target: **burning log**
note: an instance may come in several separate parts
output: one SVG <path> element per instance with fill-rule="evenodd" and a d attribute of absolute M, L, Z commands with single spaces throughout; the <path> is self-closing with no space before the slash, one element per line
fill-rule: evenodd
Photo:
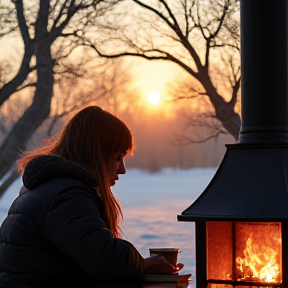
<path fill-rule="evenodd" d="M 256 281 L 271 282 L 277 282 L 280 274 L 280 269 L 279 265 L 276 260 L 277 252 L 272 248 L 265 245 L 253 244 L 252 232 L 246 242 L 246 246 L 243 252 L 244 257 L 236 257 L 236 274 L 237 280 Z M 276 239 L 278 243 L 280 242 Z"/>

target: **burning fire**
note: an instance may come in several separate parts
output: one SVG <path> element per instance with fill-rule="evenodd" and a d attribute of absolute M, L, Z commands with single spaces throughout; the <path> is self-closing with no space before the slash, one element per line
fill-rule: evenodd
<path fill-rule="evenodd" d="M 270 247 L 263 245 L 259 248 L 259 245 L 253 243 L 252 232 L 246 242 L 246 247 L 243 252 L 245 258 L 237 257 L 236 262 L 237 276 L 238 280 L 248 280 L 266 282 L 277 282 L 278 278 L 280 274 L 280 269 L 279 265 L 276 260 L 277 252 Z M 281 239 L 277 241 L 281 244 Z"/>

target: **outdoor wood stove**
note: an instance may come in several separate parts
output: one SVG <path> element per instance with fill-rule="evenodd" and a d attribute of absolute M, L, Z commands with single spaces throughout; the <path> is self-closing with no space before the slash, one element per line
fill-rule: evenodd
<path fill-rule="evenodd" d="M 288 288 L 288 121 L 287 76 L 287 0 L 241 0 L 241 61 L 242 83 L 241 99 L 242 107 L 242 122 L 239 140 L 236 144 L 226 145 L 227 149 L 225 156 L 214 177 L 202 194 L 197 198 L 195 202 L 178 216 L 179 221 L 195 221 L 196 267 L 196 288 L 265 287 L 279 287 Z"/>

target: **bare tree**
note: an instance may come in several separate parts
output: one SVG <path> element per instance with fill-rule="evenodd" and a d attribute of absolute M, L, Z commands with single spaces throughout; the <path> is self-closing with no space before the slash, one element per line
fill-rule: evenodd
<path fill-rule="evenodd" d="M 73 113 L 77 110 L 89 105 L 99 105 L 109 110 L 115 114 L 127 112 L 127 102 L 130 105 L 134 103 L 137 96 L 130 91 L 132 77 L 129 73 L 129 67 L 120 59 L 116 61 L 108 61 L 104 59 L 103 61 L 91 61 L 91 57 L 87 56 L 88 50 L 87 53 L 83 53 L 78 59 L 77 63 L 65 61 L 59 68 L 57 77 L 55 77 L 54 94 L 52 101 L 52 110 L 49 117 L 51 122 L 48 129 L 48 136 L 55 134 L 52 132 L 58 121 Z"/>
<path fill-rule="evenodd" d="M 167 101 L 174 105 L 176 113 L 183 123 L 183 129 L 181 132 L 177 131 L 174 135 L 173 144 L 178 145 L 184 145 L 198 143 L 203 143 L 212 139 L 217 138 L 221 135 L 230 135 L 219 120 L 215 116 L 215 110 L 205 90 L 196 81 L 196 79 L 192 79 L 188 76 L 170 84 L 169 85 L 169 90 L 170 100 Z M 239 102 L 235 106 L 235 111 L 240 111 Z M 229 84 L 228 80 L 226 83 L 222 81 L 222 84 Z M 227 91 L 230 87 L 224 87 L 227 89 L 221 88 Z M 221 76 L 221 71 L 219 71 L 219 79 Z"/>
<path fill-rule="evenodd" d="M 118 113 L 123 113 L 127 114 L 127 103 L 131 104 L 135 99 L 135 92 L 130 91 L 131 76 L 128 72 L 129 68 L 124 65 L 122 60 L 112 61 L 91 61 L 90 57 L 87 57 L 87 53 L 83 53 L 76 62 L 66 59 L 60 66 L 56 68 L 57 74 L 55 75 L 54 90 L 51 106 L 51 113 L 44 123 L 36 132 L 28 143 L 29 147 L 33 148 L 47 138 L 55 135 L 63 126 L 67 117 L 70 118 L 76 111 L 89 105 L 100 105 L 115 112 L 115 107 Z M 0 115 L 5 125 L 6 131 L 2 131 L 2 134 L 8 134 L 11 126 L 13 127 L 13 122 L 17 122 L 18 118 L 17 107 L 19 101 L 15 101 L 15 97 L 11 97 L 1 108 L 3 112 Z M 16 168 L 12 168 L 5 176 L 0 184 L 0 199 L 7 189 L 19 176 Z M 25 107 L 29 106 L 22 103 L 25 111 Z M 16 116 L 11 117 L 11 114 Z"/>
<path fill-rule="evenodd" d="M 23 56 L 18 70 L 14 76 L 0 88 L 0 107 L 8 100 L 11 95 L 21 90 L 31 89 L 32 97 L 32 101 L 23 114 L 14 125 L 0 147 L 0 179 L 10 170 L 18 156 L 20 150 L 24 150 L 27 142 L 36 130 L 50 114 L 51 104 L 53 92 L 55 74 L 55 67 L 60 64 L 61 60 L 76 52 L 78 47 L 83 43 L 79 39 L 79 34 L 84 40 L 97 28 L 99 19 L 104 18 L 105 13 L 111 9 L 119 0 L 65 0 L 61 1 L 55 0 L 48 1 L 44 0 L 31 1 L 19 0 L 14 0 L 10 2 L 6 1 L 0 1 L 0 14 L 9 16 L 7 21 L 1 21 L 1 27 L 0 29 L 2 38 L 10 34 L 14 31 L 19 34 L 24 46 Z"/>
<path fill-rule="evenodd" d="M 240 116 L 235 110 L 240 87 L 240 63 L 239 44 L 240 40 L 239 33 L 239 0 L 181 0 L 177 1 L 155 0 L 148 1 L 134 0 L 126 0 L 121 7 L 123 12 L 115 16 L 114 23 L 107 28 L 107 37 L 105 42 L 107 46 L 114 44 L 115 49 L 108 54 L 109 48 L 104 49 L 99 46 L 97 42 L 90 41 L 85 44 L 91 47 L 101 56 L 111 58 L 125 56 L 132 56 L 144 58 L 150 60 L 160 60 L 171 61 L 184 69 L 192 79 L 196 79 L 198 83 L 209 100 L 214 110 L 214 117 L 219 120 L 224 129 L 237 140 L 239 136 Z M 130 8 L 125 13 L 125 19 L 121 17 L 126 6 Z M 134 20 L 133 25 L 129 24 L 128 17 Z M 229 84 L 229 88 L 222 86 L 224 82 Z M 122 23 L 116 27 L 115 27 L 115 23 Z M 117 46 L 118 51 L 114 53 Z"/>

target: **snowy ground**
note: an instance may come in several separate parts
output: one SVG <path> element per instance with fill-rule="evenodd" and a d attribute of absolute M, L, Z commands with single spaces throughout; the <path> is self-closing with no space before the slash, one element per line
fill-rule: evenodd
<path fill-rule="evenodd" d="M 155 173 L 151 173 L 135 169 L 129 169 L 125 175 L 120 175 L 120 179 L 113 188 L 113 192 L 119 200 L 123 208 L 124 220 L 122 224 L 122 228 L 125 238 L 134 244 L 144 257 L 149 257 L 149 247 L 175 247 L 180 248 L 179 261 L 186 265 L 183 269 L 183 273 L 194 273 L 195 269 L 194 232 L 194 222 L 177 222 L 177 216 L 184 210 L 199 196 L 208 184 L 216 172 L 216 168 L 196 168 L 198 169 L 183 170 L 165 169 L 160 172 Z M 21 180 L 16 180 L 0 201 L 0 223 L 2 223 L 13 200 L 18 194 L 21 184 Z"/>

